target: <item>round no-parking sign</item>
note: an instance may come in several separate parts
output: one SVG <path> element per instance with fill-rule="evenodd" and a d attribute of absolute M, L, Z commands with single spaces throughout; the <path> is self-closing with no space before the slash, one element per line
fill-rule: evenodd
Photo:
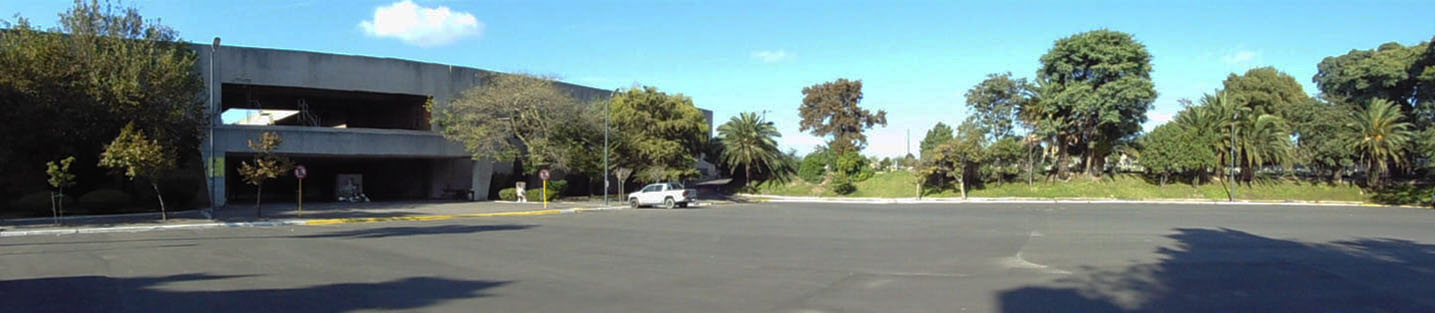
<path fill-rule="evenodd" d="M 306 178 L 307 174 L 307 169 L 302 165 L 298 165 L 294 170 L 294 174 L 297 178 L 302 180 L 302 179 Z"/>
<path fill-rule="evenodd" d="M 544 169 L 540 170 L 539 175 L 540 179 L 545 180 L 545 181 L 550 179 L 550 174 L 548 170 L 547 169 Z"/>

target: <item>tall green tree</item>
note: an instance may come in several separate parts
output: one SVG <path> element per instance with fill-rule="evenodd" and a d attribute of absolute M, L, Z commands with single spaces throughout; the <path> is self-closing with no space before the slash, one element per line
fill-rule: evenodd
<path fill-rule="evenodd" d="M 450 103 L 439 108 L 431 104 L 427 107 L 435 116 L 434 120 L 445 137 L 462 142 L 475 159 L 491 159 L 502 161 L 522 159 L 526 172 L 534 172 L 542 168 L 568 169 L 581 161 L 573 159 L 593 154 L 574 151 L 575 147 L 592 146 L 587 144 L 574 144 L 570 141 L 585 139 L 573 135 L 601 133 L 601 129 L 573 129 L 591 125 L 582 119 L 585 106 L 568 92 L 561 89 L 551 77 L 522 74 L 493 73 L 483 77 L 482 83 L 464 92 Z"/>
<path fill-rule="evenodd" d="M 932 149 L 951 140 L 954 136 L 954 132 L 952 128 L 942 122 L 938 122 L 932 129 L 928 130 L 919 145 L 919 150 L 920 154 L 925 154 Z"/>
<path fill-rule="evenodd" d="M 1354 111 L 1347 105 L 1312 99 L 1304 103 L 1296 104 L 1294 109 L 1286 114 L 1292 126 L 1292 132 L 1296 139 L 1294 153 L 1300 162 L 1318 171 L 1328 173 L 1331 182 L 1341 182 L 1347 167 L 1355 165 L 1355 161 L 1359 157 L 1352 148 L 1354 135 L 1347 125 L 1350 116 Z"/>
<path fill-rule="evenodd" d="M 1412 134 L 1410 129 L 1412 125 L 1404 121 L 1405 117 L 1397 105 L 1390 101 L 1378 98 L 1369 102 L 1367 106 L 1357 111 L 1349 120 L 1350 126 L 1356 134 L 1353 148 L 1361 154 L 1361 159 L 1367 166 L 1368 185 L 1373 186 L 1378 186 L 1382 180 L 1383 174 L 1388 173 L 1391 166 L 1397 166 L 1406 164 L 1404 157 L 1406 146 L 1410 143 Z"/>
<path fill-rule="evenodd" d="M 1214 167 L 1218 164 L 1216 155 L 1210 147 L 1213 136 L 1204 138 L 1202 134 L 1207 131 L 1188 127 L 1177 122 L 1160 125 L 1140 139 L 1141 153 L 1140 161 L 1142 166 L 1146 168 L 1149 174 L 1158 176 L 1163 186 L 1170 175 L 1188 175 L 1193 178 L 1193 183 L 1197 183 L 1196 178 L 1207 169 Z"/>
<path fill-rule="evenodd" d="M 1333 100 L 1348 103 L 1367 103 L 1375 98 L 1390 101 L 1407 116 L 1415 112 L 1417 108 L 1435 108 L 1435 85 L 1435 53 L 1430 50 L 1431 41 L 1408 46 L 1393 42 L 1385 43 L 1372 50 L 1353 50 L 1343 55 L 1324 58 L 1317 66 L 1317 73 L 1312 79 L 1325 96 Z M 1422 127 L 1427 126 L 1435 116 L 1417 116 L 1416 122 L 1427 125 L 1416 125 Z"/>
<path fill-rule="evenodd" d="M 19 183 L 42 180 L 44 176 L 38 165 L 66 156 L 78 156 L 74 171 L 82 178 L 102 179 L 104 171 L 95 161 L 102 149 L 128 122 L 148 131 L 148 137 L 174 149 L 178 164 L 198 156 L 198 146 L 207 121 L 203 104 L 203 83 L 194 66 L 197 55 L 174 30 L 152 19 L 146 20 L 136 8 L 116 6 L 107 1 L 77 1 L 70 9 L 61 13 L 56 27 L 44 29 L 33 26 L 27 19 L 19 18 L 12 22 L 0 21 L 0 87 L 0 138 L 0 171 L 12 179 L 0 179 L 0 197 L 9 197 L 38 187 Z"/>
<path fill-rule="evenodd" d="M 652 182 L 660 180 L 680 180 L 697 177 L 701 174 L 696 167 L 699 155 L 710 131 L 707 121 L 690 98 L 681 94 L 669 94 L 659 91 L 656 87 L 642 86 L 619 91 L 612 100 L 612 124 L 619 143 L 616 161 L 619 165 L 635 169 L 643 177 Z"/>
<path fill-rule="evenodd" d="M 255 152 L 254 160 L 242 162 L 238 171 L 246 183 L 256 186 L 256 217 L 262 217 L 262 187 L 264 181 L 285 175 L 293 166 L 292 161 L 286 157 L 276 155 L 275 150 L 282 144 L 283 140 L 276 132 L 262 132 L 259 141 L 249 140 L 247 143 L 251 150 Z"/>
<path fill-rule="evenodd" d="M 789 173 L 779 172 L 790 169 L 784 166 L 784 156 L 778 147 L 776 141 L 781 135 L 773 123 L 752 112 L 743 112 L 717 128 L 719 141 L 724 145 L 722 160 L 734 173 L 738 168 L 742 168 L 746 184 L 751 186 L 753 182 L 763 182 L 775 177 L 786 177 Z"/>
<path fill-rule="evenodd" d="M 800 130 L 821 137 L 832 136 L 829 145 L 836 155 L 843 155 L 849 152 L 860 152 L 866 145 L 865 131 L 877 125 L 886 126 L 885 111 L 879 110 L 875 113 L 861 107 L 860 103 L 863 97 L 861 80 L 848 80 L 844 78 L 803 88 L 802 93 L 804 97 L 798 111 L 801 117 Z"/>
<path fill-rule="evenodd" d="M 1146 119 L 1146 113 L 1157 96 L 1151 77 L 1151 56 L 1143 44 L 1129 34 L 1105 29 L 1081 33 L 1057 40 L 1054 46 L 1040 58 L 1042 66 L 1037 73 L 1041 101 L 1051 107 L 1046 118 L 1050 124 L 1061 124 L 1055 145 L 1062 150 L 1057 166 L 1063 175 L 1067 165 L 1066 150 L 1069 144 L 1081 149 L 1085 160 L 1086 173 L 1094 177 L 1101 175 L 1105 160 L 1119 139 L 1136 134 Z"/>
<path fill-rule="evenodd" d="M 969 89 L 965 95 L 966 103 L 969 108 L 974 121 L 991 140 L 996 140 L 1013 135 L 1015 129 L 1020 121 L 1018 114 L 1020 108 L 1035 98 L 1033 87 L 1025 78 L 1012 78 L 1010 72 L 1000 74 L 988 74 L 986 79 Z"/>
<path fill-rule="evenodd" d="M 167 220 L 167 212 L 162 193 L 158 186 L 160 173 L 175 168 L 175 158 L 171 149 L 166 147 L 160 141 L 148 138 L 143 130 L 137 129 L 132 122 L 126 125 L 112 142 L 106 146 L 100 157 L 99 165 L 110 168 L 123 171 L 124 175 L 132 180 L 136 178 L 143 178 L 148 179 L 160 204 L 162 220 Z"/>
<path fill-rule="evenodd" d="M 1299 105 L 1312 101 L 1295 78 L 1272 67 L 1262 67 L 1252 69 L 1241 75 L 1230 74 L 1223 83 L 1224 90 L 1232 100 L 1238 102 L 1251 109 L 1252 113 L 1270 114 L 1289 119 L 1291 115 L 1299 113 L 1295 111 Z"/>

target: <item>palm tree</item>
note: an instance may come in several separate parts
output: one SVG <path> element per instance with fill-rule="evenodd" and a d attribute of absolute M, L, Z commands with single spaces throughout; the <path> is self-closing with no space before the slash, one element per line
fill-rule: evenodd
<path fill-rule="evenodd" d="M 1347 124 L 1357 136 L 1352 148 L 1361 154 L 1361 158 L 1368 166 L 1368 184 L 1375 186 L 1386 171 L 1389 165 L 1405 165 L 1402 156 L 1405 147 L 1410 141 L 1412 134 L 1410 130 L 1411 124 L 1403 121 L 1406 116 L 1391 102 L 1384 99 L 1374 99 L 1366 107 L 1356 111 Z"/>
<path fill-rule="evenodd" d="M 1229 99 L 1224 91 L 1216 94 L 1207 94 L 1200 101 L 1200 106 L 1192 107 L 1177 116 L 1176 121 L 1180 124 L 1199 133 L 1208 133 L 1219 134 L 1220 140 L 1210 141 L 1211 147 L 1216 153 L 1223 168 L 1241 167 L 1242 180 L 1249 182 L 1253 177 L 1255 167 L 1273 164 L 1281 164 L 1289 161 L 1292 145 L 1289 138 L 1291 133 L 1285 120 L 1268 112 L 1258 111 L 1243 103 Z M 1235 161 L 1232 165 L 1230 145 L 1234 145 Z M 1233 127 L 1236 134 L 1231 133 Z"/>
<path fill-rule="evenodd" d="M 740 166 L 745 173 L 746 185 L 756 180 L 753 175 L 754 171 L 760 173 L 781 175 L 793 168 L 786 163 L 785 155 L 779 150 L 775 140 L 782 136 L 771 121 L 766 121 L 756 113 L 744 112 L 718 127 L 718 136 L 724 148 L 722 162 L 728 165 L 733 175 Z"/>

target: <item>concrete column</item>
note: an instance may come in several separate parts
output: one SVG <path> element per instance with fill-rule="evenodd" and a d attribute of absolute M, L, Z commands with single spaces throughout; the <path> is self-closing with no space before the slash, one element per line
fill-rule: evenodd
<path fill-rule="evenodd" d="M 487 200 L 489 196 L 489 188 L 493 173 L 493 160 L 473 160 L 472 183 L 472 189 L 477 200 Z"/>

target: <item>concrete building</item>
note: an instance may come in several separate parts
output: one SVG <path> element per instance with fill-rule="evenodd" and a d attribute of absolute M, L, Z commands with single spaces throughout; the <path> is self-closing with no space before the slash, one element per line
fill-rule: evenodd
<path fill-rule="evenodd" d="M 479 84 L 488 71 L 465 67 L 386 58 L 229 46 L 193 45 L 199 56 L 198 66 L 208 88 L 207 110 L 212 118 L 210 139 L 200 147 L 207 167 L 210 196 L 216 207 L 234 201 L 252 200 L 254 187 L 243 183 L 237 171 L 239 163 L 254 156 L 247 143 L 267 130 L 279 133 L 285 141 L 276 151 L 306 166 L 309 176 L 304 181 L 305 200 L 333 201 L 347 179 L 359 175 L 365 193 L 377 200 L 468 198 L 487 199 L 490 181 L 496 168 L 503 171 L 507 164 L 472 160 L 461 144 L 441 137 L 424 106 L 430 98 L 437 104 L 447 103 L 463 91 Z M 610 90 L 561 83 L 581 100 L 608 97 Z M 294 190 L 295 180 L 291 177 L 266 181 L 265 190 Z M 252 114 L 237 122 L 225 123 L 219 116 L 229 110 L 244 110 Z M 276 192 L 266 193 L 265 199 L 292 200 L 296 195 Z"/>

